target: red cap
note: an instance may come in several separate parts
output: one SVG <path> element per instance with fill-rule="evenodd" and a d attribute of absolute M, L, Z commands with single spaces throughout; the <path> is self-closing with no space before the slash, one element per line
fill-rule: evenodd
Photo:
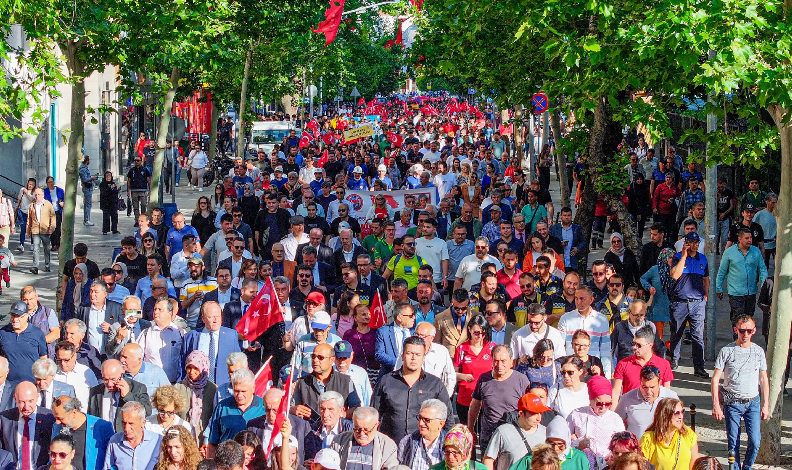
<path fill-rule="evenodd" d="M 541 413 L 551 411 L 551 409 L 542 403 L 541 398 L 535 394 L 527 393 L 521 397 L 518 403 L 517 409 L 520 411 L 527 411 L 533 413 Z"/>
<path fill-rule="evenodd" d="M 323 294 L 315 291 L 316 292 L 311 292 L 306 298 L 305 302 L 312 302 L 318 305 L 324 305 L 325 303 L 325 298 Z"/>

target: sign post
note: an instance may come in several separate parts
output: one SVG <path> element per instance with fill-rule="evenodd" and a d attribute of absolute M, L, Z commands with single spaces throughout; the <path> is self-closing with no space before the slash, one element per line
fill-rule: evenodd
<path fill-rule="evenodd" d="M 531 103 L 535 114 L 541 114 L 549 109 L 549 101 L 547 96 L 544 92 L 540 91 L 532 96 Z"/>
<path fill-rule="evenodd" d="M 357 87 L 355 86 L 350 94 L 352 98 L 359 98 L 361 95 L 357 89 Z"/>

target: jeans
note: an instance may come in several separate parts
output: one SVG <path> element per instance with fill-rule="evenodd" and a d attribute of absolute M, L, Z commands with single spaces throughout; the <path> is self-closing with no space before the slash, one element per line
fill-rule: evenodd
<path fill-rule="evenodd" d="M 753 317 L 756 304 L 756 294 L 750 294 L 752 295 L 736 296 L 729 295 L 730 317 L 733 325 L 737 317 L 741 315 L 748 315 Z"/>
<path fill-rule="evenodd" d="M 130 190 L 131 198 L 134 215 L 136 220 L 141 213 L 146 214 L 147 203 L 148 191 L 142 190 Z"/>
<path fill-rule="evenodd" d="M 43 245 L 45 268 L 50 269 L 51 251 L 50 234 L 32 234 L 33 256 L 33 260 L 34 268 L 38 269 L 40 262 L 40 250 Z"/>
<path fill-rule="evenodd" d="M 670 328 L 672 336 L 671 341 L 671 352 L 673 361 L 678 361 L 680 356 L 681 343 L 685 332 L 685 326 L 686 322 L 690 322 L 690 330 L 692 342 L 692 356 L 694 369 L 704 369 L 705 362 L 704 357 L 704 340 L 703 335 L 704 331 L 705 311 L 706 303 L 703 299 L 686 302 L 671 301 L 670 306 Z"/>
<path fill-rule="evenodd" d="M 60 247 L 60 241 L 62 233 L 61 229 L 62 219 L 62 211 L 59 210 L 55 212 L 56 218 L 56 227 L 54 231 L 50 237 L 51 245 L 54 247 Z"/>
<path fill-rule="evenodd" d="M 176 165 L 176 169 L 175 167 L 176 174 L 175 178 L 176 182 L 176 184 L 180 184 L 181 172 L 181 167 L 180 163 L 177 158 Z"/>
<path fill-rule="evenodd" d="M 20 238 L 20 245 L 24 246 L 26 240 L 26 236 L 27 220 L 28 216 L 26 212 L 19 210 L 17 213 L 17 222 L 20 228 L 19 230 Z"/>
<path fill-rule="evenodd" d="M 723 253 L 726 244 L 728 240 L 728 233 L 730 226 L 730 220 L 726 219 L 727 220 L 718 220 L 718 229 L 716 235 L 716 246 L 719 253 Z"/>
<path fill-rule="evenodd" d="M 92 199 L 93 189 L 93 185 L 89 188 L 83 187 L 84 203 L 84 222 L 87 222 L 91 220 Z"/>
<path fill-rule="evenodd" d="M 760 427 L 761 419 L 761 401 L 758 395 L 747 403 L 734 403 L 730 405 L 723 405 L 724 418 L 726 427 L 728 443 L 728 448 L 734 451 L 735 456 L 736 468 L 744 470 L 751 470 L 757 456 L 761 437 Z M 740 464 L 740 423 L 741 417 L 744 421 L 748 440 L 742 466 Z"/>

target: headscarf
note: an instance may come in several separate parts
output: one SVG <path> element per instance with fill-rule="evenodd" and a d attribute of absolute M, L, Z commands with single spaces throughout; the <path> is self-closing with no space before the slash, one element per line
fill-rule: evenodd
<path fill-rule="evenodd" d="M 449 447 L 454 447 L 460 451 L 465 457 L 464 463 L 460 464 L 459 466 L 453 467 L 446 462 L 446 470 L 459 470 L 468 469 L 473 448 L 473 437 L 467 426 L 463 424 L 457 424 L 448 432 L 443 443 L 443 448 Z"/>
<path fill-rule="evenodd" d="M 615 231 L 611 236 L 611 240 L 617 237 L 621 242 L 621 249 L 615 250 L 612 244 L 608 251 L 616 255 L 620 260 L 624 260 L 621 258 L 624 256 L 625 250 L 624 240 L 621 234 Z"/>
<path fill-rule="evenodd" d="M 609 380 L 602 376 L 592 376 L 587 383 L 589 399 L 592 400 L 596 398 L 603 395 L 612 395 L 612 386 Z"/>
<path fill-rule="evenodd" d="M 661 283 L 664 293 L 668 294 L 673 287 L 675 282 L 670 273 L 670 268 L 667 260 L 675 255 L 675 251 L 670 248 L 664 248 L 660 253 L 657 260 L 657 264 Z"/>
<path fill-rule="evenodd" d="M 569 426 L 566 420 L 562 416 L 557 416 L 547 425 L 546 436 L 548 438 L 562 439 L 566 444 L 566 448 L 564 452 L 558 456 L 562 462 L 565 460 L 568 453 L 571 448 L 571 438 Z"/>
<path fill-rule="evenodd" d="M 121 262 L 116 262 L 112 265 L 117 265 L 121 268 L 122 272 L 122 280 L 126 280 L 128 276 L 128 269 L 125 263 Z"/>
<path fill-rule="evenodd" d="M 185 379 L 185 385 L 191 389 L 191 404 L 189 412 L 189 419 L 190 423 L 194 428 L 200 424 L 203 405 L 203 391 L 208 381 L 209 358 L 205 353 L 199 350 L 194 350 L 186 357 L 185 366 L 194 366 L 200 371 L 200 375 L 197 381 L 192 381 L 188 374 Z"/>
<path fill-rule="evenodd" d="M 78 283 L 75 279 L 75 286 L 73 291 L 73 295 L 74 311 L 77 312 L 82 302 L 82 292 L 87 281 L 88 275 L 88 271 L 86 263 L 80 263 L 75 265 L 74 270 L 79 269 L 83 274 L 83 281 Z M 74 279 L 73 275 L 71 279 Z"/>

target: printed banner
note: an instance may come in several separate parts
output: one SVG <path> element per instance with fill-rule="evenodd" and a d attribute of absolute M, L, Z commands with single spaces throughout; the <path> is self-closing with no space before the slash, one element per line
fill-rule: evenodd
<path fill-rule="evenodd" d="M 344 138 L 346 141 L 350 141 L 374 135 L 374 129 L 372 123 L 368 123 L 346 130 L 344 133 Z"/>
<path fill-rule="evenodd" d="M 374 205 L 374 199 L 376 195 L 381 195 L 385 196 L 387 206 L 394 210 L 399 210 L 405 207 L 404 202 L 404 197 L 409 194 L 416 197 L 415 209 L 423 209 L 429 204 L 437 206 L 438 202 L 438 196 L 436 188 L 429 188 L 425 189 L 421 189 L 390 191 L 383 192 L 379 191 L 365 191 L 347 190 L 345 200 L 353 209 L 359 223 L 363 226 L 370 208 Z"/>

